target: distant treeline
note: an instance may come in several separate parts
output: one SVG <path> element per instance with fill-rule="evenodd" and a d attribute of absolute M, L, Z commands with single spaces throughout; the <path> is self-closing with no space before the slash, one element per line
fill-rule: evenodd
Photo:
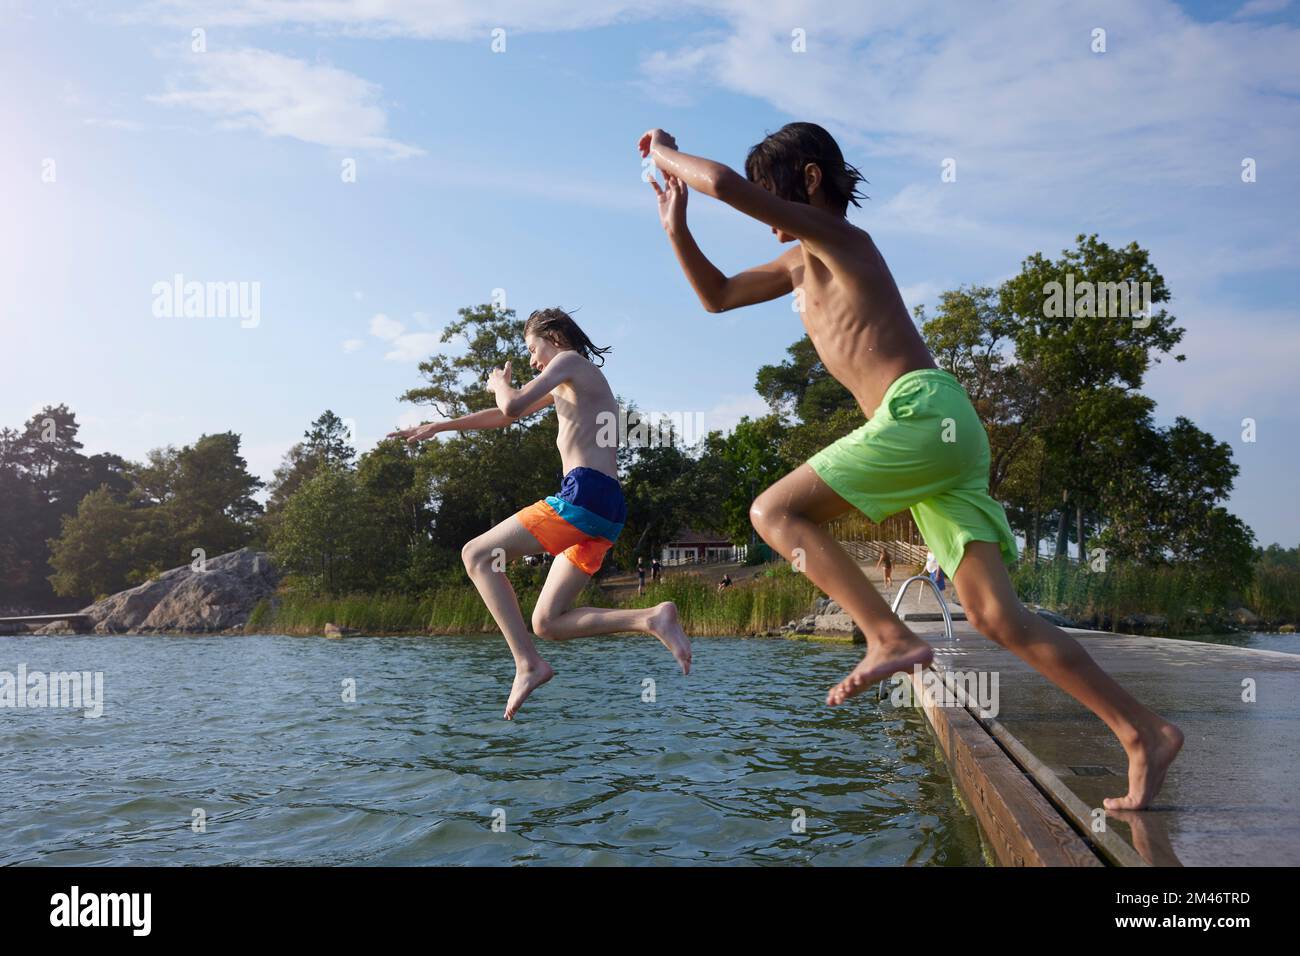
<path fill-rule="evenodd" d="M 162 570 L 246 545 L 269 548 L 288 575 L 287 589 L 314 595 L 406 595 L 423 600 L 441 588 L 468 586 L 459 557 L 462 544 L 525 505 L 555 491 L 562 476 L 555 448 L 556 420 L 550 409 L 501 429 L 450 435 L 413 448 L 389 439 L 358 457 L 342 420 L 328 410 L 311 424 L 266 484 L 248 472 L 236 432 L 200 436 L 192 445 L 156 449 L 141 463 L 111 455 L 83 456 L 74 413 L 59 405 L 43 409 L 18 430 L 0 430 L 0 605 L 43 607 L 61 597 L 81 601 L 137 583 Z M 1282 609 L 1292 606 L 1294 582 L 1285 571 L 1258 574 L 1253 533 L 1223 507 L 1238 472 L 1231 449 L 1180 416 L 1168 428 L 1154 425 L 1154 402 L 1140 391 L 1150 364 L 1174 353 L 1183 333 L 1163 306 L 1170 298 L 1162 277 L 1136 243 L 1114 249 L 1092 236 L 1082 236 L 1055 261 L 1036 253 L 1000 288 L 968 287 L 944 293 L 932 317 L 919 307 L 915 317 L 937 363 L 961 379 L 987 426 L 992 454 L 990 489 L 1034 550 L 1045 539 L 1091 563 L 1101 554 L 1111 569 L 1181 569 L 1199 574 L 1213 601 L 1253 597 Z M 619 470 L 628 503 L 627 523 L 605 567 L 630 569 L 638 555 L 653 556 L 683 528 L 720 533 L 736 543 L 755 542 L 747 511 L 753 498 L 820 448 L 863 423 L 863 411 L 826 370 L 806 335 L 789 346 L 785 360 L 759 368 L 754 385 L 771 409 L 765 416 L 743 419 L 732 432 L 683 437 L 668 420 L 651 422 L 627 399 L 628 440 L 619 447 Z M 510 310 L 485 305 L 461 309 L 442 339 L 467 343 L 458 354 L 436 354 L 419 366 L 422 381 L 401 396 L 440 420 L 491 406 L 486 375 L 512 357 L 517 387 L 524 382 L 523 322 Z M 1080 282 L 1148 282 L 1152 300 L 1145 316 L 1075 317 L 1044 309 L 1044 289 L 1071 276 Z M 677 422 L 699 410 L 677 409 Z M 598 321 L 586 330 L 599 342 Z"/>

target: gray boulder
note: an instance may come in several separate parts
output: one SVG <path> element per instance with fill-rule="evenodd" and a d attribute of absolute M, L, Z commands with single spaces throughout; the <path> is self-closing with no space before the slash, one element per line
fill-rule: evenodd
<path fill-rule="evenodd" d="M 169 570 L 148 582 L 100 601 L 83 610 L 96 634 L 136 633 L 211 633 L 242 627 L 256 604 L 275 591 L 277 576 L 266 554 L 245 548 L 206 561 L 202 570 L 196 571 L 189 565 Z"/>

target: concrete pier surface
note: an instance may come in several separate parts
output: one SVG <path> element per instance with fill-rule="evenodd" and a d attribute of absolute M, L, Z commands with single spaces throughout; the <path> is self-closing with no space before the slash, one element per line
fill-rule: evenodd
<path fill-rule="evenodd" d="M 953 639 L 946 638 L 942 622 L 908 622 L 911 629 L 935 645 L 937 674 L 964 672 L 998 676 L 994 715 L 981 717 L 979 701 L 959 694 L 967 706 L 932 706 L 924 708 L 968 803 L 975 803 L 998 862 L 1014 864 L 1093 865 L 1079 855 L 1086 847 L 1103 865 L 1212 866 L 1300 866 L 1300 655 L 1197 642 L 1066 629 L 1111 676 L 1142 703 L 1181 727 L 1186 740 L 1150 810 L 1100 814 L 1102 798 L 1127 792 L 1126 754 L 1102 721 L 1007 650 L 982 637 L 966 622 L 955 622 Z M 1065 839 L 1049 817 L 1054 812 L 1076 835 Z"/>

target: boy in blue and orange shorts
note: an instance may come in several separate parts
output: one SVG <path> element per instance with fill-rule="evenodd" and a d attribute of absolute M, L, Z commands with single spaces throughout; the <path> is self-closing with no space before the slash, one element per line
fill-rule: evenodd
<path fill-rule="evenodd" d="M 621 532 L 626 516 L 626 506 L 619 481 L 595 469 L 579 466 L 564 476 L 559 494 L 550 496 L 520 510 L 515 516 L 549 554 L 563 556 L 590 576 L 600 569 L 604 556 Z"/>
<path fill-rule="evenodd" d="M 539 655 L 523 619 L 516 596 L 504 572 L 509 561 L 544 550 L 555 557 L 532 615 L 532 632 L 547 641 L 631 631 L 654 636 L 668 648 L 685 674 L 690 672 L 691 646 L 679 623 L 677 609 L 671 601 L 643 609 L 570 607 L 601 566 L 606 553 L 617 539 L 626 519 L 626 506 L 617 475 L 617 439 L 610 441 L 605 423 L 620 420 L 618 403 L 595 361 L 610 349 L 596 347 L 565 311 L 553 308 L 534 312 L 525 324 L 525 342 L 536 377 L 518 389 L 513 388 L 511 362 L 490 373 L 488 387 L 495 395 L 498 406 L 445 422 L 426 424 L 391 434 L 413 443 L 445 431 L 504 427 L 553 404 L 558 416 L 557 443 L 565 473 L 559 492 L 524 508 L 465 545 L 461 552 L 465 568 L 507 641 L 517 667 L 504 716 L 511 720 L 529 694 L 555 674 L 552 667 Z"/>

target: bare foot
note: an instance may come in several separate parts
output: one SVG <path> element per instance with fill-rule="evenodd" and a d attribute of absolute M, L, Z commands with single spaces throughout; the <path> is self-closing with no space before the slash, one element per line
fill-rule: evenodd
<path fill-rule="evenodd" d="M 550 680 L 554 675 L 553 669 L 547 662 L 539 659 L 537 665 L 525 668 L 517 665 L 516 673 L 504 715 L 505 719 L 510 721 L 533 690 Z"/>
<path fill-rule="evenodd" d="M 855 669 L 847 677 L 828 692 L 826 703 L 830 706 L 835 706 L 860 693 L 871 685 L 895 673 L 911 671 L 915 666 L 925 667 L 933 660 L 933 649 L 929 643 L 913 636 L 886 644 L 879 641 L 868 641 L 869 647 L 867 654 Z"/>
<path fill-rule="evenodd" d="M 1124 797 L 1110 797 L 1103 800 L 1105 810 L 1144 810 L 1161 788 L 1168 768 L 1180 751 L 1185 737 L 1177 726 L 1166 722 L 1151 736 L 1140 739 L 1136 745 L 1125 747 L 1129 760 L 1128 774 L 1129 790 Z"/>
<path fill-rule="evenodd" d="M 677 608 L 673 602 L 663 602 L 656 607 L 649 621 L 650 630 L 670 651 L 681 667 L 683 674 L 689 674 L 692 658 L 691 642 L 680 626 Z"/>

